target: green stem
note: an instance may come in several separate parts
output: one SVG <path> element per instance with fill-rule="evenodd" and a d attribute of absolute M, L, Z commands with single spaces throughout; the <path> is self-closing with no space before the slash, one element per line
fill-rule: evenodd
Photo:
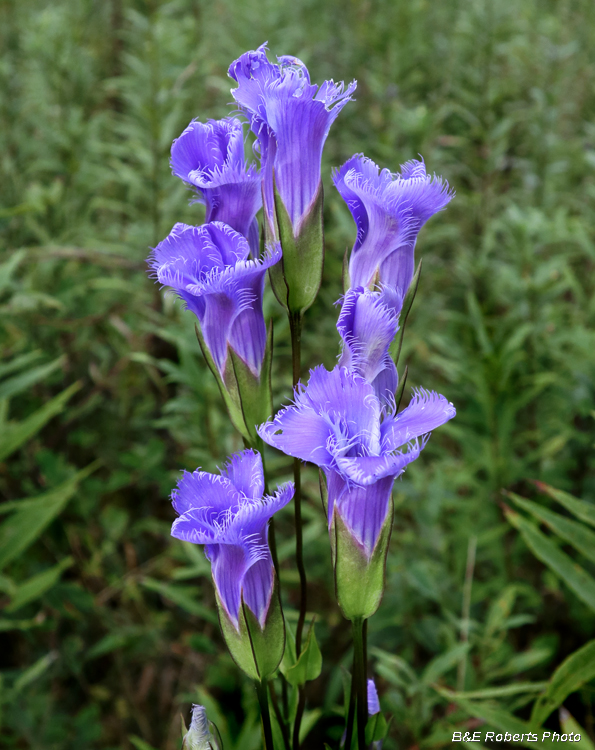
<path fill-rule="evenodd" d="M 346 725 L 345 742 L 344 746 L 345 750 L 351 750 L 355 715 L 356 701 L 356 697 L 355 676 L 357 668 L 355 653 L 355 648 L 354 650 L 354 655 L 352 673 L 352 677 L 350 689 L 350 695 L 347 720 L 346 721 Z"/>
<path fill-rule="evenodd" d="M 296 560 L 300 581 L 300 605 L 298 622 L 296 632 L 296 654 L 298 658 L 301 652 L 302 634 L 305 621 L 307 605 L 307 583 L 303 557 L 303 545 L 301 503 L 301 461 L 296 457 L 293 464 L 295 489 L 294 500 L 296 547 Z M 293 384 L 294 388 L 299 383 L 301 366 L 301 335 L 303 318 L 300 312 L 294 315 L 290 313 L 289 318 L 291 335 Z"/>
<path fill-rule="evenodd" d="M 256 682 L 256 689 L 261 712 L 261 716 L 264 739 L 265 750 L 274 750 L 272 731 L 269 708 L 267 690 L 267 684 L 265 680 Z"/>
<path fill-rule="evenodd" d="M 366 750 L 365 731 L 368 718 L 367 703 L 367 670 L 366 665 L 367 643 L 367 629 L 365 622 L 361 617 L 352 621 L 352 627 L 354 651 L 354 670 L 353 679 L 355 686 L 356 699 L 358 750 Z"/>
<path fill-rule="evenodd" d="M 285 750 L 290 750 L 289 733 L 289 728 L 287 723 L 281 712 L 276 693 L 273 680 L 270 680 L 268 684 L 270 697 L 277 720 L 282 733 L 284 746 Z"/>
<path fill-rule="evenodd" d="M 303 545 L 301 503 L 301 463 L 298 458 L 294 458 L 293 466 L 295 490 L 294 501 L 296 548 L 296 560 L 300 581 L 300 604 L 298 621 L 296 631 L 296 654 L 298 659 L 301 653 L 302 633 L 306 617 L 307 603 L 307 582 L 303 556 Z M 292 348 L 292 378 L 294 389 L 299 382 L 301 371 L 301 337 L 303 317 L 301 313 L 289 314 L 289 319 Z M 299 735 L 301 722 L 305 706 L 305 687 L 301 684 L 298 688 L 298 704 L 293 733 L 293 750 L 299 750 Z"/>

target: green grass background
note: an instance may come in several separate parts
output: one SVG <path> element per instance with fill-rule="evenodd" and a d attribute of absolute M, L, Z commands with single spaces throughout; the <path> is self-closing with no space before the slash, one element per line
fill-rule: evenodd
<path fill-rule="evenodd" d="M 227 67 L 239 54 L 268 40 L 273 54 L 296 54 L 308 65 L 313 81 L 358 79 L 357 100 L 346 107 L 331 130 L 323 160 L 327 257 L 321 294 L 306 318 L 304 370 L 321 362 L 332 368 L 339 347 L 335 326 L 343 253 L 355 240 L 352 219 L 330 182 L 330 169 L 359 151 L 392 170 L 419 154 L 458 191 L 455 201 L 421 231 L 416 254 L 424 260 L 422 281 L 407 329 L 401 363 L 409 365 L 409 384 L 442 391 L 458 408 L 457 420 L 437 431 L 423 455 L 395 486 L 396 513 L 385 600 L 370 626 L 370 652 L 384 711 L 395 715 L 386 749 L 445 746 L 449 727 L 471 727 L 430 684 L 470 690 L 548 679 L 556 665 L 593 635 L 595 615 L 527 550 L 500 510 L 501 488 L 532 495 L 531 479 L 540 479 L 590 501 L 594 498 L 595 284 L 595 7 L 590 0 L 299 0 L 171 0 L 0 0 L 0 367 L 32 352 L 16 375 L 60 359 L 48 372 L 1 391 L 2 418 L 21 422 L 74 382 L 80 385 L 60 413 L 0 464 L 0 495 L 7 502 L 50 492 L 99 459 L 58 516 L 0 571 L 2 708 L 0 747 L 52 750 L 179 748 L 180 718 L 192 701 L 205 703 L 227 737 L 226 749 L 257 750 L 260 740 L 255 694 L 230 661 L 218 632 L 208 568 L 199 551 L 169 538 L 173 512 L 167 498 L 181 468 L 212 470 L 242 444 L 227 420 L 215 383 L 200 357 L 190 315 L 149 280 L 143 259 L 177 221 L 200 224 L 204 215 L 168 168 L 168 148 L 190 120 L 224 117 L 232 107 Z M 306 549 L 312 610 L 324 657 L 323 674 L 309 686 L 309 749 L 340 736 L 341 666 L 350 666 L 350 635 L 333 600 L 329 549 L 314 472 L 306 472 Z M 264 304 L 275 325 L 275 404 L 289 396 L 289 330 L 271 294 Z M 291 622 L 297 599 L 290 510 L 279 518 L 285 610 Z M 460 636 L 465 570 L 475 544 L 468 655 L 463 677 Z M 593 737 L 593 683 L 565 703 Z M 56 565 L 53 584 L 15 608 L 19 586 Z M 497 705 L 526 718 L 528 696 L 499 697 Z M 276 480 L 290 478 L 288 461 L 270 455 Z"/>

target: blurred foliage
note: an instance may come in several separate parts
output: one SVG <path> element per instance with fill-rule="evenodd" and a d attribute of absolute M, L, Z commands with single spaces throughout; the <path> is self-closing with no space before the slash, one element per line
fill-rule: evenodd
<path fill-rule="evenodd" d="M 595 612 L 555 566 L 533 556 L 524 541 L 533 506 L 524 506 L 524 536 L 508 523 L 499 504 L 501 489 L 534 498 L 533 478 L 590 502 L 594 501 L 595 280 L 595 6 L 588 0 L 325 1 L 177 0 L 0 0 L 0 508 L 2 673 L 0 746 L 60 750 L 180 747 L 180 719 L 192 700 L 206 705 L 229 750 L 261 747 L 256 697 L 226 654 L 219 635 L 207 563 L 200 549 L 171 540 L 169 493 L 181 468 L 212 470 L 242 444 L 228 422 L 215 384 L 199 355 L 191 319 L 146 276 L 144 257 L 178 220 L 199 224 L 204 216 L 168 169 L 169 146 L 191 118 L 223 117 L 230 110 L 228 63 L 268 38 L 273 54 L 297 54 L 309 67 L 313 80 L 358 78 L 357 101 L 346 107 L 331 131 L 324 157 L 327 262 L 323 289 L 306 319 L 305 365 L 333 365 L 337 345 L 335 300 L 340 296 L 341 258 L 354 239 L 352 218 L 330 185 L 330 167 L 361 151 L 390 169 L 419 154 L 457 189 L 457 199 L 422 231 L 417 249 L 425 264 L 399 364 L 409 364 L 409 383 L 442 391 L 458 408 L 457 419 L 437 432 L 426 451 L 395 488 L 396 513 L 385 600 L 370 624 L 370 653 L 384 711 L 394 715 L 387 748 L 449 746 L 452 732 L 505 721 L 530 724 L 531 704 L 557 669 L 593 635 Z M 315 472 L 306 473 L 305 538 L 312 610 L 324 659 L 321 677 L 309 684 L 308 749 L 336 741 L 341 733 L 342 676 L 339 666 L 351 664 L 349 628 L 333 601 L 328 543 Z M 291 511 L 277 523 L 286 614 L 294 622 L 298 575 L 294 569 Z M 264 303 L 275 324 L 276 404 L 289 396 L 289 341 L 285 322 L 270 293 Z M 593 737 L 593 679 L 565 696 L 567 712 Z M 566 537 L 533 531 L 592 577 L 594 560 Z M 275 480 L 289 478 L 288 461 L 270 456 Z M 573 509 L 556 507 L 556 516 L 571 522 Z M 555 713 L 544 726 L 559 730 Z"/>

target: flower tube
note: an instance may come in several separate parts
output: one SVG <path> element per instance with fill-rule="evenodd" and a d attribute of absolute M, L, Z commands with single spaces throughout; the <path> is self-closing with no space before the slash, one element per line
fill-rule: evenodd
<path fill-rule="evenodd" d="M 344 165 L 334 172 L 333 179 L 335 186 L 349 207 L 357 227 L 357 237 L 349 261 L 349 285 L 353 287 L 362 286 L 373 289 L 382 286 L 396 287 L 406 293 L 414 274 L 414 253 L 417 236 L 424 223 L 437 212 L 443 209 L 454 195 L 448 184 L 435 176 L 428 175 L 423 161 L 412 160 L 401 166 L 401 173 L 392 173 L 386 169 L 380 171 L 378 166 L 361 153 L 350 158 Z"/>
<path fill-rule="evenodd" d="M 398 313 L 401 301 L 400 295 L 393 293 L 391 301 L 396 306 L 388 305 L 382 292 L 373 292 L 362 287 L 349 290 L 343 298 L 341 312 L 337 323 L 337 327 L 343 342 L 339 365 L 359 374 L 373 386 L 376 396 L 382 401 L 389 402 L 393 400 L 398 383 L 398 377 L 396 367 L 389 353 L 389 348 L 398 329 Z"/>
<path fill-rule="evenodd" d="M 273 287 L 280 302 L 294 314 L 303 312 L 313 303 L 320 285 L 323 262 L 322 200 L 321 161 L 323 147 L 332 124 L 355 90 L 355 81 L 347 87 L 327 80 L 319 87 L 311 83 L 307 68 L 298 58 L 287 56 L 278 57 L 276 65 L 268 60 L 266 43 L 256 50 L 245 53 L 230 66 L 229 75 L 238 85 L 231 93 L 257 137 L 262 170 L 266 236 L 280 240 L 283 250 L 282 266 L 271 273 Z"/>
<path fill-rule="evenodd" d="M 235 118 L 226 118 L 218 121 L 210 120 L 205 124 L 194 120 L 172 144 L 170 164 L 173 174 L 194 187 L 198 195 L 198 201 L 206 205 L 206 222 L 219 221 L 227 224 L 249 240 L 253 258 L 258 257 L 259 235 L 256 213 L 262 205 L 261 178 L 255 164 L 246 167 L 244 153 L 244 138 L 242 122 Z"/>
<path fill-rule="evenodd" d="M 154 250 L 149 262 L 159 282 L 174 289 L 200 322 L 199 335 L 205 356 L 219 384 L 233 423 L 247 439 L 253 441 L 256 436 L 254 425 L 269 416 L 272 410 L 270 392 L 270 338 L 267 334 L 262 307 L 262 301 L 266 270 L 280 259 L 281 251 L 277 244 L 263 259 L 249 260 L 250 248 L 245 237 L 222 222 L 212 222 L 198 227 L 177 223 L 169 235 Z"/>
<path fill-rule="evenodd" d="M 394 481 L 421 452 L 432 430 L 454 417 L 455 409 L 443 396 L 422 390 L 416 391 L 408 407 L 398 414 L 382 406 L 371 384 L 357 374 L 339 366 L 330 372 L 320 366 L 311 371 L 308 386 L 296 389 L 293 405 L 281 410 L 274 419 L 260 426 L 257 430 L 265 442 L 287 454 L 318 465 L 326 477 L 326 497 L 327 517 L 334 559 L 337 596 L 344 615 L 349 619 L 370 617 L 377 609 L 383 593 L 385 561 L 392 524 L 392 489 Z"/>
<path fill-rule="evenodd" d="M 261 455 L 250 449 L 234 454 L 218 476 L 198 470 L 184 473 L 172 495 L 173 506 L 179 515 L 172 527 L 171 535 L 184 541 L 205 545 L 205 553 L 210 562 L 222 629 L 229 649 L 238 665 L 253 679 L 262 680 L 276 669 L 283 655 L 285 633 L 272 557 L 268 545 L 268 523 L 274 514 L 290 501 L 294 492 L 292 483 L 283 484 L 274 496 L 263 496 L 264 481 Z"/>

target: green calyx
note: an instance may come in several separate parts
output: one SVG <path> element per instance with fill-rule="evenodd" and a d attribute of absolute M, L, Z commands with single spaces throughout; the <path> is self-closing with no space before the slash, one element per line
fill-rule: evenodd
<path fill-rule="evenodd" d="M 265 624 L 262 628 L 256 617 L 243 601 L 239 613 L 238 629 L 234 625 L 217 595 L 217 604 L 220 623 L 224 638 L 234 661 L 250 678 L 259 681 L 265 680 L 277 669 L 283 656 L 285 645 L 285 626 L 280 601 L 278 581 L 274 573 L 274 586 Z"/>
<path fill-rule="evenodd" d="M 196 334 L 204 357 L 217 382 L 230 418 L 234 426 L 246 441 L 253 447 L 257 447 L 258 441 L 256 426 L 266 421 L 272 413 L 271 370 L 273 342 L 272 322 L 268 327 L 266 348 L 260 374 L 256 377 L 249 367 L 229 344 L 224 372 L 222 377 L 206 345 L 199 326 L 195 326 Z"/>
<path fill-rule="evenodd" d="M 379 607 L 384 592 L 386 560 L 392 529 L 394 510 L 393 502 L 391 498 L 388 512 L 372 554 L 369 558 L 359 543 L 355 540 L 335 508 L 330 533 L 335 580 L 336 596 L 343 614 L 348 620 L 366 619 L 372 616 Z"/>
<path fill-rule="evenodd" d="M 304 217 L 296 235 L 288 212 L 275 186 L 274 193 L 276 226 L 283 253 L 283 257 L 269 272 L 273 290 L 279 302 L 292 314 L 299 315 L 306 311 L 313 303 L 318 293 L 321 283 L 324 260 L 323 207 L 323 190 L 321 181 L 309 211 Z"/>

